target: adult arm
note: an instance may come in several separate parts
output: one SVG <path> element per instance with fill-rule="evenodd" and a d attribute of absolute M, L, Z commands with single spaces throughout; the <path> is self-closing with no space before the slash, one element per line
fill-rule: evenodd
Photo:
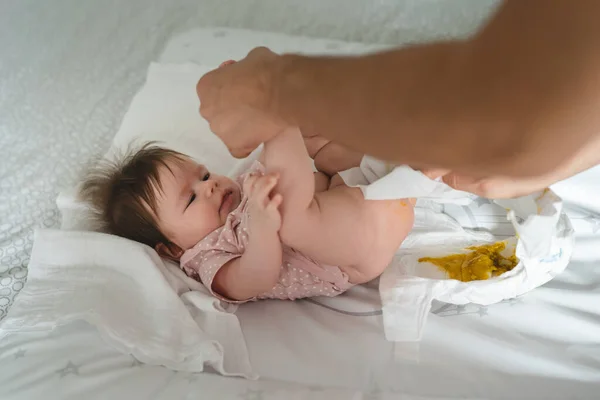
<path fill-rule="evenodd" d="M 594 138 L 600 125 L 600 76 L 600 27 L 594 18 L 600 11 L 600 2 L 582 1 L 507 1 L 486 28 L 470 40 L 420 46 L 362 57 L 320 58 L 284 56 L 275 111 L 293 124 L 364 152 L 384 159 L 420 166 L 436 166 L 476 175 L 503 174 L 519 176 L 544 174 L 574 157 L 582 146 Z"/>
<path fill-rule="evenodd" d="M 469 40 L 422 45 L 360 57 L 309 57 L 294 55 L 277 56 L 263 48 L 251 53 L 247 59 L 206 75 L 198 84 L 198 92 L 202 102 L 201 112 L 235 155 L 241 156 L 290 125 L 299 126 L 306 132 L 314 132 L 359 151 L 387 160 L 416 166 L 445 168 L 468 176 L 542 176 L 560 168 L 575 172 L 569 165 L 576 165 L 579 171 L 595 164 L 600 156 L 586 151 L 586 160 L 573 160 L 595 139 L 600 119 L 600 51 L 600 27 L 595 18 L 600 12 L 600 2 L 589 0 L 579 1 L 507 0 L 485 28 Z"/>

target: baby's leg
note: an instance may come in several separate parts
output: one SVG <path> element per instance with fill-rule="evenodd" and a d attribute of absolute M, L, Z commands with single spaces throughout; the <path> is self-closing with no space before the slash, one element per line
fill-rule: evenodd
<path fill-rule="evenodd" d="M 402 206 L 397 202 L 373 202 L 365 201 L 360 189 L 341 185 L 325 192 L 315 193 L 315 180 L 305 146 L 298 129 L 288 129 L 265 144 L 265 161 L 267 170 L 280 173 L 280 179 L 276 190 L 284 197 L 281 207 L 282 225 L 279 235 L 283 243 L 324 264 L 338 265 L 348 274 L 352 283 L 363 283 L 376 277 L 391 260 L 396 250 L 411 229 L 413 220 L 412 207 Z"/>
<path fill-rule="evenodd" d="M 323 147 L 314 159 L 316 168 L 332 177 L 336 173 L 360 166 L 363 154 L 352 150 L 331 141 L 330 143 Z"/>
<path fill-rule="evenodd" d="M 364 200 L 359 189 L 340 188 L 315 194 L 315 180 L 308 155 L 299 130 L 295 129 L 288 129 L 266 143 L 264 153 L 267 170 L 281 174 L 276 191 L 284 197 L 280 208 L 282 219 L 282 226 L 280 230 L 280 236 L 283 243 L 301 252 L 326 264 L 338 265 L 346 263 L 349 265 L 356 261 L 355 251 L 358 245 L 363 245 L 362 241 L 344 240 L 356 230 L 355 223 L 362 219 L 360 207 Z M 352 195 L 348 196 L 343 190 L 349 190 Z M 344 249 L 347 245 L 351 250 Z M 358 224 L 358 231 L 362 225 Z"/>
<path fill-rule="evenodd" d="M 315 193 L 322 192 L 328 190 L 330 186 L 330 180 L 328 176 L 323 173 L 318 171 L 314 173 L 315 187 Z"/>
<path fill-rule="evenodd" d="M 345 185 L 345 183 L 342 178 L 339 174 L 335 174 L 331 179 L 329 184 L 329 188 L 328 189 L 330 190 L 339 186 L 341 186 Z"/>
<path fill-rule="evenodd" d="M 354 284 L 365 283 L 379 276 L 390 263 L 396 251 L 412 228 L 414 218 L 412 205 L 407 201 L 398 200 L 388 201 L 365 201 L 360 190 L 342 185 L 315 195 L 315 200 L 308 209 L 301 213 L 289 214 L 284 218 L 280 236 L 284 243 L 321 263 L 339 266 L 349 277 L 350 282 Z"/>
<path fill-rule="evenodd" d="M 332 176 L 339 172 L 355 167 L 359 167 L 363 154 L 352 150 L 323 138 L 318 136 L 308 138 L 304 138 L 304 142 L 310 157 L 314 160 L 316 168 L 320 171 L 325 173 L 329 176 Z"/>
<path fill-rule="evenodd" d="M 308 154 L 310 158 L 314 160 L 316 155 L 318 154 L 321 149 L 331 142 L 331 141 L 320 136 L 314 136 L 312 137 L 303 137 L 304 144 L 306 148 Z"/>
<path fill-rule="evenodd" d="M 287 221 L 294 230 L 294 235 L 287 232 L 285 238 L 290 241 L 289 245 L 323 263 L 339 266 L 349 277 L 350 282 L 354 284 L 366 283 L 379 276 L 389 264 L 396 251 L 412 228 L 414 219 L 413 208 L 415 204 L 415 199 L 407 199 L 376 201 L 364 201 L 360 189 L 347 187 L 340 175 L 336 174 L 331 178 L 329 188 L 326 192 L 315 193 L 317 207 L 295 220 L 288 217 Z"/>

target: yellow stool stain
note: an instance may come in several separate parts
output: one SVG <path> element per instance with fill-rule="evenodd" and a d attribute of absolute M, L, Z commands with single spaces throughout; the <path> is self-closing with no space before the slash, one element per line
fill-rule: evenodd
<path fill-rule="evenodd" d="M 408 203 L 405 198 L 401 200 L 392 200 L 388 202 L 387 206 L 390 211 L 391 212 L 397 215 L 405 215 L 405 214 L 407 210 L 405 209 L 408 205 Z"/>
<path fill-rule="evenodd" d="M 519 261 L 514 253 L 507 258 L 500 253 L 505 250 L 506 246 L 505 242 L 498 242 L 488 245 L 467 247 L 467 249 L 472 251 L 466 254 L 455 254 L 442 257 L 433 258 L 429 257 L 420 258 L 418 262 L 428 262 L 433 264 L 442 270 L 448 273 L 450 278 L 466 282 L 477 280 L 484 280 L 498 276 L 513 269 L 517 265 Z"/>

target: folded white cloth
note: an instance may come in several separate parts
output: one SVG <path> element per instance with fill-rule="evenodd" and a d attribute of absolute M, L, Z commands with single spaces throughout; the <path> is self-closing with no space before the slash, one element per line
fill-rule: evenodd
<path fill-rule="evenodd" d="M 472 194 L 452 189 L 448 186 L 438 181 L 425 178 L 423 174 L 407 166 L 395 166 L 381 161 L 369 156 L 365 156 L 358 167 L 343 171 L 340 174 L 346 184 L 350 186 L 359 187 L 367 199 L 387 200 L 408 197 L 416 197 L 423 200 L 434 199 L 440 203 L 467 204 L 478 196 Z M 408 189 L 414 196 L 404 196 Z"/>
<path fill-rule="evenodd" d="M 435 257 L 464 252 L 466 246 L 494 242 L 493 235 L 464 229 L 454 220 L 430 205 L 437 203 L 467 204 L 475 198 L 472 194 L 456 191 L 443 183 L 432 180 L 407 166 L 394 167 L 370 157 L 364 157 L 360 167 L 346 171 L 341 174 L 347 185 L 360 187 L 367 199 L 374 200 L 417 197 L 415 228 L 403 244 L 391 266 L 380 277 L 380 293 L 382 301 L 385 333 L 388 340 L 408 342 L 420 340 L 433 299 L 455 304 L 477 303 L 487 305 L 518 296 L 547 282 L 565 269 L 569 262 L 573 248 L 573 231 L 569 219 L 562 211 L 562 200 L 550 190 L 511 200 L 493 200 L 507 210 L 507 218 L 513 225 L 516 235 L 506 241 L 507 250 L 514 249 L 519 262 L 515 268 L 501 276 L 479 281 L 465 282 L 449 279 L 445 273 L 430 265 L 417 262 L 420 257 Z"/>
<path fill-rule="evenodd" d="M 203 371 L 207 364 L 222 374 L 254 378 L 245 343 L 237 317 L 223 308 L 218 300 L 207 294 L 202 285 L 186 276 L 175 264 L 163 262 L 152 248 L 115 236 L 92 232 L 53 230 L 38 230 L 36 234 L 29 269 L 28 282 L 0 326 L 0 337 L 17 332 L 48 330 L 75 320 L 83 320 L 95 326 L 106 341 L 119 350 L 131 354 L 141 361 L 150 364 L 166 366 L 171 369 L 195 372 Z"/>

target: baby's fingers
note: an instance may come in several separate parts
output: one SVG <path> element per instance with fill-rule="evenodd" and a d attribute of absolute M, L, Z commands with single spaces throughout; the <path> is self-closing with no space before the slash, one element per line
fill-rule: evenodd
<path fill-rule="evenodd" d="M 262 197 L 268 197 L 276 186 L 278 182 L 279 178 L 279 174 L 269 174 L 260 178 L 260 181 L 256 183 L 255 189 L 257 193 L 256 194 Z"/>
<path fill-rule="evenodd" d="M 283 198 L 281 194 L 276 194 L 269 202 L 267 208 L 274 211 L 278 210 L 283 200 Z"/>
<path fill-rule="evenodd" d="M 253 193 L 256 183 L 258 180 L 259 176 L 253 173 L 250 173 L 243 185 L 243 190 L 248 194 L 246 195 L 250 195 Z"/>

